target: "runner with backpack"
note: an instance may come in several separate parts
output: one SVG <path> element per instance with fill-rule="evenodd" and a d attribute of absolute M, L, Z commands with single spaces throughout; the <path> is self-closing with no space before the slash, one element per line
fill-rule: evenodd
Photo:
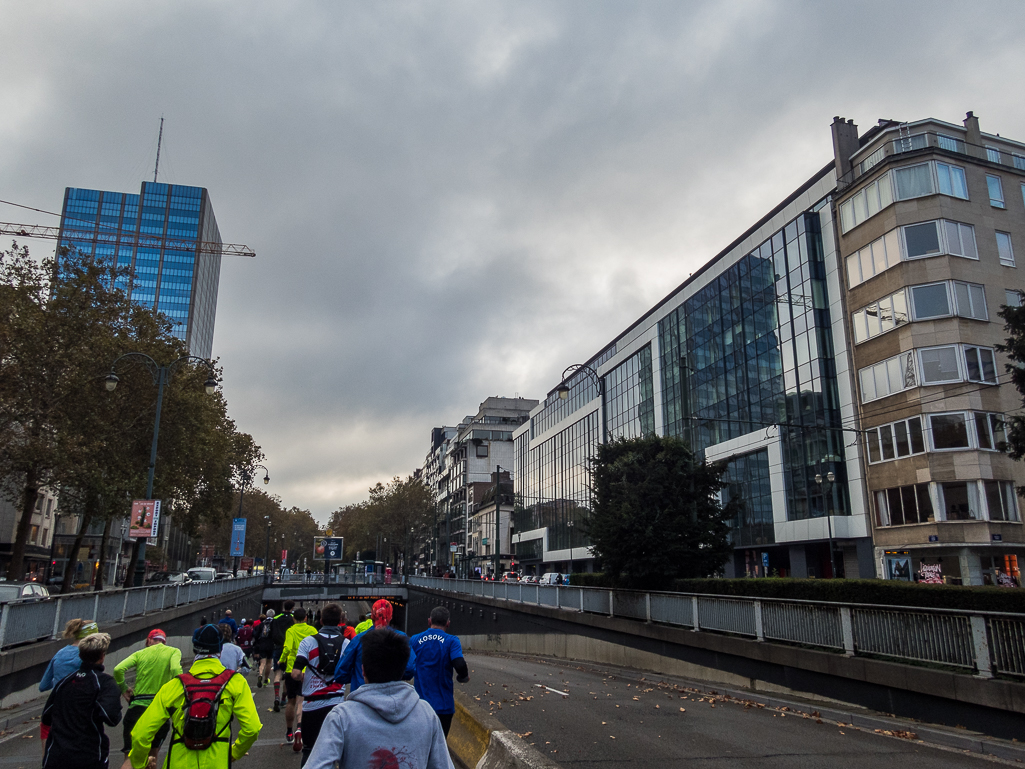
<path fill-rule="evenodd" d="M 304 766 L 316 741 L 325 718 L 335 706 L 344 701 L 344 685 L 334 681 L 334 671 L 349 641 L 339 626 L 345 622 L 345 614 L 338 604 L 328 604 L 321 612 L 322 629 L 314 635 L 307 636 L 300 641 L 291 674 L 293 679 L 302 682 L 302 704 L 296 727 L 293 748 L 302 750 L 300 767 Z"/>
<path fill-rule="evenodd" d="M 274 692 L 275 698 L 273 708 L 274 712 L 279 712 L 281 705 L 288 704 L 280 696 L 280 684 L 284 668 L 280 660 L 284 648 L 287 632 L 294 622 L 291 613 L 295 605 L 295 601 L 289 600 L 283 604 L 283 613 L 276 615 L 271 626 L 271 639 L 273 659 L 274 679 Z"/>
<path fill-rule="evenodd" d="M 128 759 L 134 769 L 145 769 L 154 737 L 166 721 L 171 718 L 172 737 L 164 765 L 166 769 L 220 769 L 243 757 L 258 737 L 262 728 L 250 688 L 243 677 L 225 668 L 218 659 L 222 646 L 222 637 L 216 625 L 205 625 L 194 632 L 192 640 L 195 660 L 188 673 L 184 673 L 162 686 L 152 703 L 141 716 L 132 733 L 132 747 Z M 236 717 L 240 726 L 235 741 L 231 743 L 231 721 Z"/>
<path fill-rule="evenodd" d="M 296 715 L 297 707 L 301 707 L 301 677 L 292 676 L 293 666 L 298 654 L 298 649 L 302 640 L 317 633 L 316 629 L 306 622 L 307 612 L 302 606 L 293 610 L 292 617 L 295 623 L 287 630 L 285 642 L 279 661 L 284 668 L 286 696 L 286 741 L 294 744 L 296 750 L 301 749 L 301 734 L 297 735 L 293 732 L 293 724 L 299 723 Z"/>
<path fill-rule="evenodd" d="M 272 672 L 272 658 L 273 652 L 271 636 L 274 613 L 273 609 L 268 609 L 266 615 L 261 615 L 261 621 L 254 631 L 253 644 L 254 659 L 258 661 L 258 671 L 257 688 L 261 688 L 264 682 L 270 683 Z"/>

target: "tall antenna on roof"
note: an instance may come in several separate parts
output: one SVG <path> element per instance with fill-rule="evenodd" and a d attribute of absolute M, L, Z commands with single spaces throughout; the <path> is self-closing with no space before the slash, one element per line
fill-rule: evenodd
<path fill-rule="evenodd" d="M 160 153 L 162 141 L 162 133 L 164 121 L 164 117 L 161 115 L 158 142 L 154 172 L 154 183 L 156 183 L 158 174 Z"/>

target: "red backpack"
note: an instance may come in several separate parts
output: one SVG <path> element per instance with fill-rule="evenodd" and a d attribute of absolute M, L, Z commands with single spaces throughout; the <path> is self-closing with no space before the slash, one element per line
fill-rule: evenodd
<path fill-rule="evenodd" d="M 182 683 L 185 693 L 183 712 L 184 716 L 180 738 L 174 741 L 183 743 L 188 750 L 205 750 L 215 742 L 226 742 L 231 741 L 226 737 L 220 737 L 217 733 L 217 720 L 218 710 L 224 689 L 236 671 L 225 670 L 211 678 L 199 678 L 188 673 L 177 676 Z"/>

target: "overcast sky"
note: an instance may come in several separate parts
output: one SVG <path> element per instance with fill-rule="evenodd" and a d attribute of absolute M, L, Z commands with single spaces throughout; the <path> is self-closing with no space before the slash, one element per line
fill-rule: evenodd
<path fill-rule="evenodd" d="M 867 131 L 879 118 L 960 120 L 973 109 L 984 130 L 1022 140 L 1025 2 L 553 2 L 172 2 L 0 0 L 0 198 L 59 212 L 65 186 L 132 192 L 152 176 L 159 118 L 166 117 L 159 180 L 208 188 L 224 241 L 251 245 L 259 257 L 224 259 L 214 342 L 232 417 L 264 447 L 275 493 L 323 519 L 338 506 L 364 498 L 367 486 L 421 466 L 433 426 L 456 423 L 491 395 L 543 398 L 568 364 L 583 362 L 831 159 L 831 118 L 843 114 Z M 0 220 L 56 225 L 56 218 L 0 205 Z M 52 250 L 53 242 L 35 241 L 34 251 Z"/>

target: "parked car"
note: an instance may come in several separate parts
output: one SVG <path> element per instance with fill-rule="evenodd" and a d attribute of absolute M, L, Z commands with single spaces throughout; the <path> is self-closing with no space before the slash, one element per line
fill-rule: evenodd
<path fill-rule="evenodd" d="M 534 575 L 524 575 L 520 581 L 526 584 L 538 584 L 538 577 Z"/>
<path fill-rule="evenodd" d="M 185 584 L 193 581 L 188 574 L 184 572 L 161 571 L 151 573 L 145 580 L 147 585 L 156 584 Z"/>
<path fill-rule="evenodd" d="M 515 571 L 504 572 L 501 581 L 504 582 L 515 582 L 519 581 L 519 576 Z"/>
<path fill-rule="evenodd" d="M 194 567 L 188 570 L 187 575 L 192 581 L 199 582 L 211 582 L 215 581 L 217 573 L 215 569 L 211 567 Z"/>
<path fill-rule="evenodd" d="M 51 595 L 45 586 L 35 582 L 0 582 L 0 603 L 3 603 L 16 600 L 33 600 L 38 601 L 48 599 Z"/>
<path fill-rule="evenodd" d="M 215 576 L 215 580 L 219 581 L 226 579 L 233 579 L 232 573 L 228 572 L 216 572 Z"/>
<path fill-rule="evenodd" d="M 562 585 L 562 577 L 561 573 L 553 573 L 551 572 L 543 574 L 539 581 L 539 584 L 544 585 Z"/>

